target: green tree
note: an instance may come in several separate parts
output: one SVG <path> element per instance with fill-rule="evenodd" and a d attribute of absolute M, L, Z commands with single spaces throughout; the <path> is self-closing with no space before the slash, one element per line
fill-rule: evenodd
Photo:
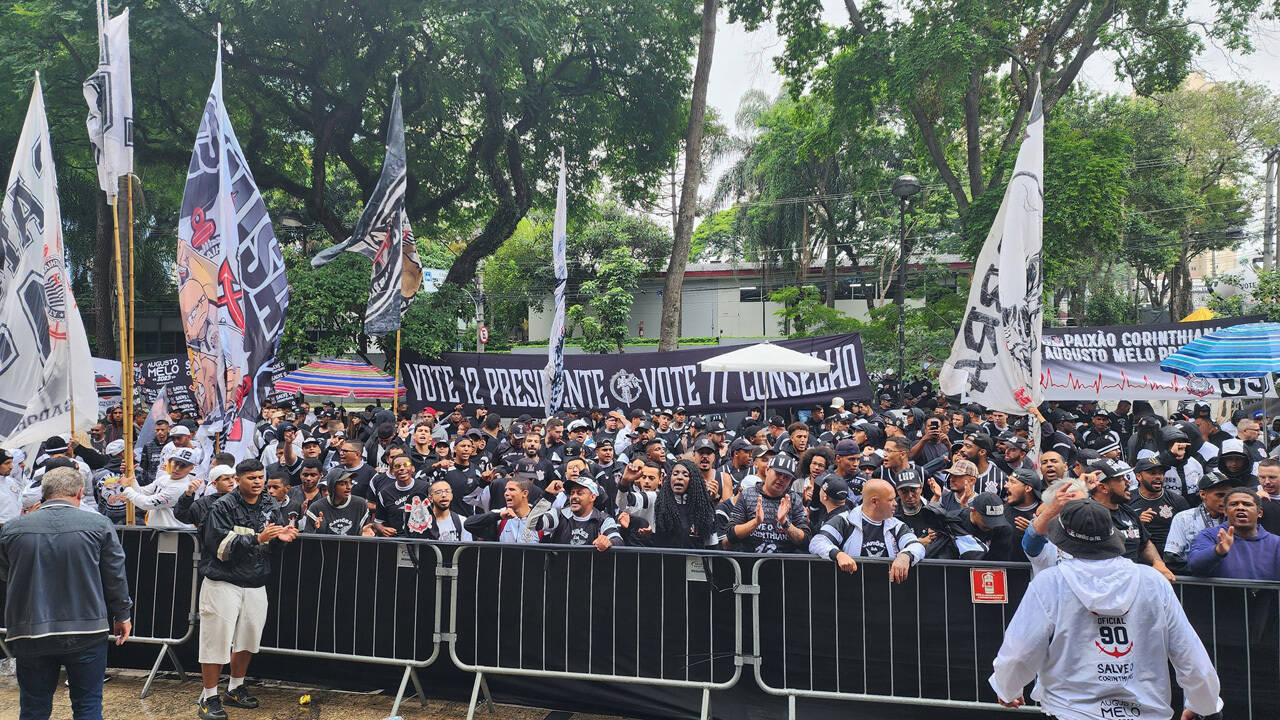
<path fill-rule="evenodd" d="M 577 303 L 568 309 L 567 318 L 570 324 L 570 332 L 575 328 L 581 332 L 583 349 L 594 353 L 621 352 L 629 333 L 628 324 L 639 278 L 644 266 L 625 248 L 610 249 L 599 264 L 594 278 L 581 286 L 581 293 L 588 298 L 586 306 Z"/>

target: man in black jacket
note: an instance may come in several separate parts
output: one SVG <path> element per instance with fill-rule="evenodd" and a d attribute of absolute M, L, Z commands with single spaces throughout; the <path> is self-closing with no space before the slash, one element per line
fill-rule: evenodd
<path fill-rule="evenodd" d="M 79 507 L 86 489 L 81 474 L 73 468 L 54 468 L 45 473 L 41 479 L 42 503 L 38 510 L 6 522 L 0 537 L 0 580 L 7 581 L 5 613 L 8 646 L 17 659 L 16 669 L 22 718 L 49 718 L 61 666 L 66 668 L 73 714 L 77 717 L 102 717 L 102 684 L 107 662 L 107 633 L 113 628 L 119 646 L 130 636 L 132 603 L 128 593 L 124 553 L 110 521 L 95 513 L 83 512 Z"/>
<path fill-rule="evenodd" d="M 214 503 L 201 529 L 202 551 L 200 574 L 204 577 L 199 600 L 200 622 L 199 659 L 203 683 L 198 712 L 200 720 L 227 720 L 217 686 L 223 665 L 230 663 L 230 681 L 225 701 L 233 706 L 253 709 L 259 702 L 247 693 L 243 683 L 252 655 L 258 650 L 267 611 L 266 583 L 270 575 L 272 553 L 297 537 L 297 528 L 286 525 L 278 504 L 264 492 L 265 471 L 261 462 L 252 458 L 241 461 L 236 467 L 237 488 Z"/>

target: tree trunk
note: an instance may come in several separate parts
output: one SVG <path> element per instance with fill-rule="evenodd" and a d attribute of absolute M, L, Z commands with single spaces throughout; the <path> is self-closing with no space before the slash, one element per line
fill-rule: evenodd
<path fill-rule="evenodd" d="M 110 208 L 105 193 L 97 191 L 96 238 L 92 276 L 95 311 L 95 325 L 94 332 L 97 339 L 97 350 L 101 357 L 116 357 L 116 340 L 114 319 L 117 311 L 114 293 L 114 238 Z"/>
<path fill-rule="evenodd" d="M 685 164 L 680 196 L 679 213 L 675 226 L 673 248 L 664 283 L 661 319 L 659 351 L 672 351 L 677 347 L 682 309 L 682 286 L 689 253 L 701 170 L 701 151 L 707 92 L 715 38 L 718 0 L 703 0 L 701 32 L 692 91 L 689 121 L 684 149 Z"/>

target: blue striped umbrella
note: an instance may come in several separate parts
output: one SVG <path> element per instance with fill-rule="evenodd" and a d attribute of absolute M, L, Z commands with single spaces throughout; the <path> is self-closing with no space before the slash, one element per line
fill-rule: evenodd
<path fill-rule="evenodd" d="M 1165 359 L 1160 366 L 1162 370 L 1186 377 L 1221 378 L 1256 378 L 1280 371 L 1280 323 L 1267 323 L 1242 324 L 1209 332 L 1187 344 Z"/>

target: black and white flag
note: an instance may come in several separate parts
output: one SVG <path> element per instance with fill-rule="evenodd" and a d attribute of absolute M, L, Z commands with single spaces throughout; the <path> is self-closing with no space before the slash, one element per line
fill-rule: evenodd
<path fill-rule="evenodd" d="M 1040 95 L 1037 90 L 1012 174 L 995 219 L 975 264 L 966 313 L 962 326 L 940 375 L 940 385 L 945 394 L 964 395 L 990 409 L 1021 415 L 1043 400 L 1041 383 L 1042 303 L 1043 167 L 1044 119 Z"/>
<path fill-rule="evenodd" d="M 85 331 L 66 268 L 55 170 L 41 87 L 37 77 L 0 208 L 0 440 L 5 448 L 29 448 L 53 435 L 86 428 L 96 420 L 98 406 L 92 360 Z"/>
<path fill-rule="evenodd" d="M 133 128 L 131 86 L 131 66 L 129 46 L 129 12 L 127 8 L 115 18 L 110 18 L 105 0 L 99 0 L 97 7 L 100 54 L 97 71 L 83 83 L 83 92 L 90 111 L 86 122 L 90 140 L 93 146 L 100 187 L 107 195 L 109 200 L 114 199 L 118 192 L 118 178 L 133 174 Z"/>
<path fill-rule="evenodd" d="M 312 267 L 323 266 L 345 251 L 355 252 L 371 259 L 373 264 L 371 287 L 365 318 L 365 333 L 377 338 L 399 329 L 403 315 L 421 286 L 423 273 L 405 206 L 405 193 L 407 181 L 405 139 L 398 81 L 389 115 L 386 151 L 381 177 L 350 238 L 323 250 L 312 259 Z"/>

